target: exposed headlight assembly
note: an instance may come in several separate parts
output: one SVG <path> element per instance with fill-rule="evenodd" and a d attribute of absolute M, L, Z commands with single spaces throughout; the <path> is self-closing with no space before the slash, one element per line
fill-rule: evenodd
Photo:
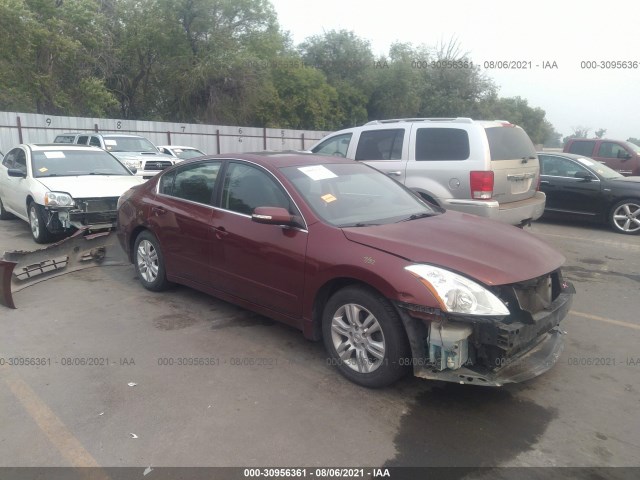
<path fill-rule="evenodd" d="M 70 194 L 62 192 L 46 192 L 44 198 L 44 202 L 45 206 L 54 207 L 72 207 L 76 204 Z"/>
<path fill-rule="evenodd" d="M 125 161 L 124 159 L 124 164 L 129 168 L 131 168 L 140 169 L 142 165 L 142 161 L 140 160 L 130 159 L 126 159 Z"/>
<path fill-rule="evenodd" d="M 405 269 L 417 277 L 438 301 L 442 310 L 446 312 L 469 315 L 490 316 L 506 316 L 510 313 L 505 304 L 492 293 L 482 286 L 467 278 L 442 268 L 429 265 L 419 264 L 405 267 Z"/>

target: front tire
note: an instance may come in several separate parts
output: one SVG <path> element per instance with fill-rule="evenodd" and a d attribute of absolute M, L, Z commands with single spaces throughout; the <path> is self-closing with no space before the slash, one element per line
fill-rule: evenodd
<path fill-rule="evenodd" d="M 609 222 L 611 226 L 616 232 L 626 234 L 640 234 L 640 200 L 634 199 L 625 199 L 614 205 L 611 210 L 609 216 Z"/>
<path fill-rule="evenodd" d="M 52 242 L 54 238 L 53 234 L 47 230 L 47 222 L 44 208 L 33 201 L 31 201 L 28 206 L 29 222 L 32 236 L 36 243 L 43 244 Z"/>
<path fill-rule="evenodd" d="M 134 263 L 137 275 L 144 287 L 149 290 L 158 292 L 166 289 L 171 285 L 166 278 L 166 273 L 164 259 L 157 238 L 150 231 L 143 231 L 137 236 L 134 246 Z"/>
<path fill-rule="evenodd" d="M 381 295 L 360 286 L 349 286 L 339 291 L 332 296 L 324 309 L 322 326 L 324 343 L 333 363 L 344 376 L 355 383 L 370 388 L 380 388 L 393 384 L 408 373 L 411 356 L 408 340 L 401 319 L 388 300 Z"/>

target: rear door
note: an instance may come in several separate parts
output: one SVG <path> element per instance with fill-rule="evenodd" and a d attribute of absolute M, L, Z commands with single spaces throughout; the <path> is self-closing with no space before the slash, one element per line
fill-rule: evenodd
<path fill-rule="evenodd" d="M 491 169 L 494 173 L 494 193 L 493 198 L 502 204 L 525 200 L 534 196 L 536 191 L 539 172 L 539 161 L 533 144 L 524 130 L 516 126 L 508 124 L 503 126 L 487 127 L 485 130 L 489 144 Z"/>
<path fill-rule="evenodd" d="M 168 272 L 173 275 L 209 286 L 213 285 L 209 267 L 212 261 L 214 238 L 211 224 L 213 212 L 212 200 L 217 177 L 222 165 L 222 161 L 208 161 L 191 164 L 171 172 L 160 179 L 156 201 L 151 203 L 148 221 L 154 234 L 158 237 L 164 254 Z"/>

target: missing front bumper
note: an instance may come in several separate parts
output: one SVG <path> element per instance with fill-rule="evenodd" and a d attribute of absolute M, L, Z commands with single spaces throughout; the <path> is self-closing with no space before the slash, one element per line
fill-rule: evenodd
<path fill-rule="evenodd" d="M 124 253 L 118 244 L 116 236 L 108 232 L 88 234 L 88 227 L 78 231 L 72 236 L 45 248 L 33 251 L 18 251 L 6 252 L 0 259 L 0 304 L 16 309 L 13 294 L 39 282 L 90 267 L 108 265 L 127 265 L 128 262 Z"/>

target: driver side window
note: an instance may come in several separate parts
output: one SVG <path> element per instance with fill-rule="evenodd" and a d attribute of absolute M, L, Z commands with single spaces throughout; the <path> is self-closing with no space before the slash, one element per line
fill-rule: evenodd
<path fill-rule="evenodd" d="M 316 154 L 323 155 L 346 157 L 350 141 L 351 141 L 352 133 L 345 134 L 339 135 L 330 138 L 320 144 L 311 151 Z"/>
<path fill-rule="evenodd" d="M 290 213 L 295 214 L 293 205 L 288 196 L 267 173 L 255 167 L 235 162 L 230 163 L 225 178 L 222 199 L 222 208 L 246 215 L 251 215 L 256 207 L 282 207 Z"/>

